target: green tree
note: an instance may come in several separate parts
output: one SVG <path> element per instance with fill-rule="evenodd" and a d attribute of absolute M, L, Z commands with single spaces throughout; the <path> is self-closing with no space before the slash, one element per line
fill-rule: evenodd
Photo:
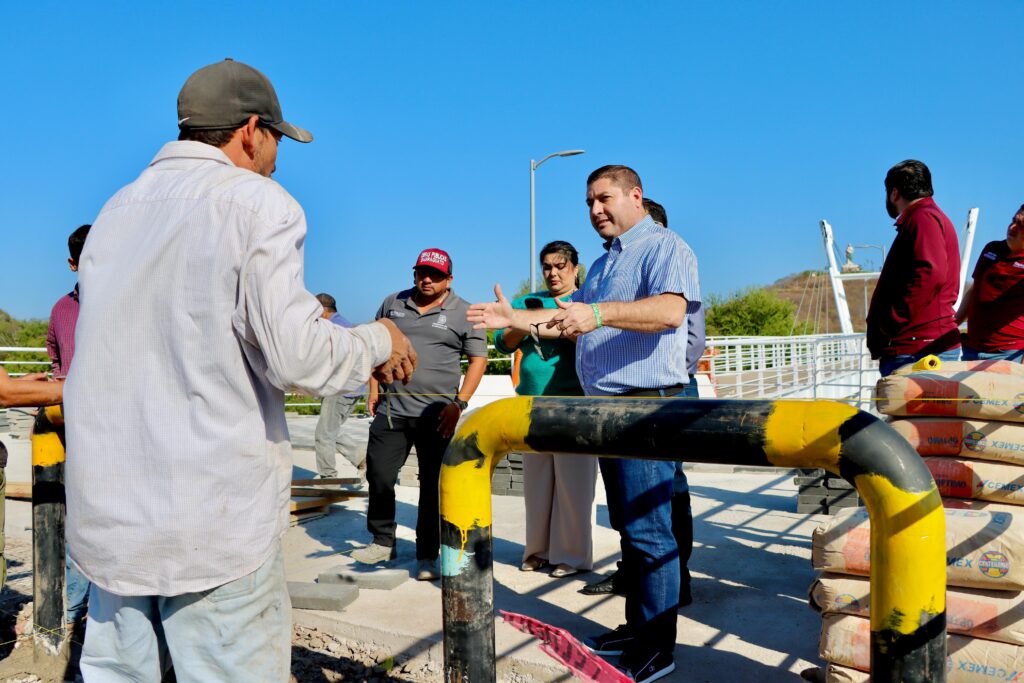
<path fill-rule="evenodd" d="M 705 301 L 707 334 L 717 336 L 784 336 L 807 333 L 807 323 L 795 325 L 794 315 L 796 306 L 792 303 L 781 299 L 772 292 L 758 288 L 750 288 L 725 298 L 713 294 Z"/>
<path fill-rule="evenodd" d="M 33 319 L 29 320 L 18 320 L 9 315 L 6 311 L 0 310 L 0 346 L 21 347 L 44 347 L 46 343 L 46 337 L 48 324 L 46 320 Z M 19 354 L 0 353 L 0 360 L 9 361 L 47 361 L 46 365 L 41 365 L 17 363 L 5 364 L 4 369 L 13 374 L 48 371 L 48 355 L 44 352 Z"/>

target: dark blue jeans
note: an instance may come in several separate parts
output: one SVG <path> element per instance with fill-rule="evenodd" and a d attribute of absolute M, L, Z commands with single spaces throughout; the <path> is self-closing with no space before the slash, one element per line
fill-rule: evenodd
<path fill-rule="evenodd" d="M 882 377 L 890 375 L 899 368 L 907 364 L 915 362 L 928 355 L 934 355 L 944 361 L 956 361 L 960 360 L 961 350 L 958 346 L 957 348 L 934 354 L 924 352 L 916 354 L 904 354 L 892 356 L 884 356 L 879 359 L 879 371 Z"/>
<path fill-rule="evenodd" d="M 677 609 L 680 584 L 679 555 L 672 524 L 672 482 L 676 467 L 675 462 L 612 458 L 600 458 L 599 463 L 609 499 L 608 505 L 613 527 L 620 531 L 623 566 L 629 573 L 626 596 L 626 622 L 638 637 L 659 649 L 671 649 L 675 644 Z"/>
<path fill-rule="evenodd" d="M 977 351 L 967 346 L 962 346 L 963 352 L 962 359 L 966 361 L 989 360 L 1007 360 L 1020 363 L 1024 361 L 1024 349 L 1013 349 L 991 352 L 987 352 Z"/>

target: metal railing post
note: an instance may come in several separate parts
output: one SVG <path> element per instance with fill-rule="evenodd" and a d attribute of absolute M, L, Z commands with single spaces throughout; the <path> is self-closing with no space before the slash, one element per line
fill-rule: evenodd
<path fill-rule="evenodd" d="M 943 683 L 946 675 L 945 587 L 946 571 L 945 520 L 937 487 L 919 455 L 892 428 L 874 416 L 839 402 L 562 398 L 522 397 L 499 400 L 468 415 L 446 452 L 440 475 L 441 557 L 445 681 L 480 683 L 495 681 L 492 551 L 491 546 L 491 476 L 494 466 L 510 450 L 664 460 L 684 458 L 690 462 L 825 469 L 852 482 L 865 502 L 871 521 L 871 670 L 875 683 Z"/>
<path fill-rule="evenodd" d="M 66 565 L 65 556 L 65 513 L 63 413 L 60 405 L 39 409 L 32 434 L 33 601 L 33 635 L 34 657 L 36 661 L 66 662 L 69 656 L 68 639 L 65 622 Z"/>

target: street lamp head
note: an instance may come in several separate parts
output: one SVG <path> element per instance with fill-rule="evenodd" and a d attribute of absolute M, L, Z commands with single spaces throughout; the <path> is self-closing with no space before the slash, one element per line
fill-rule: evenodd
<path fill-rule="evenodd" d="M 556 153 L 561 157 L 565 157 L 577 155 L 585 153 L 585 150 L 579 149 L 575 150 L 568 150 Z"/>

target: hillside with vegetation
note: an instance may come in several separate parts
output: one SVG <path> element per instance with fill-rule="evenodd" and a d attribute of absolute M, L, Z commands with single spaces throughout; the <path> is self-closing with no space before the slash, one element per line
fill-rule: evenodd
<path fill-rule="evenodd" d="M 707 334 L 717 336 L 783 336 L 809 334 L 840 333 L 840 326 L 830 282 L 825 271 L 805 271 L 784 277 L 769 286 L 749 288 L 727 296 L 710 296 L 706 302 Z M 843 284 L 855 332 L 864 332 L 867 305 L 874 290 L 875 280 L 865 281 L 848 281 Z"/>

